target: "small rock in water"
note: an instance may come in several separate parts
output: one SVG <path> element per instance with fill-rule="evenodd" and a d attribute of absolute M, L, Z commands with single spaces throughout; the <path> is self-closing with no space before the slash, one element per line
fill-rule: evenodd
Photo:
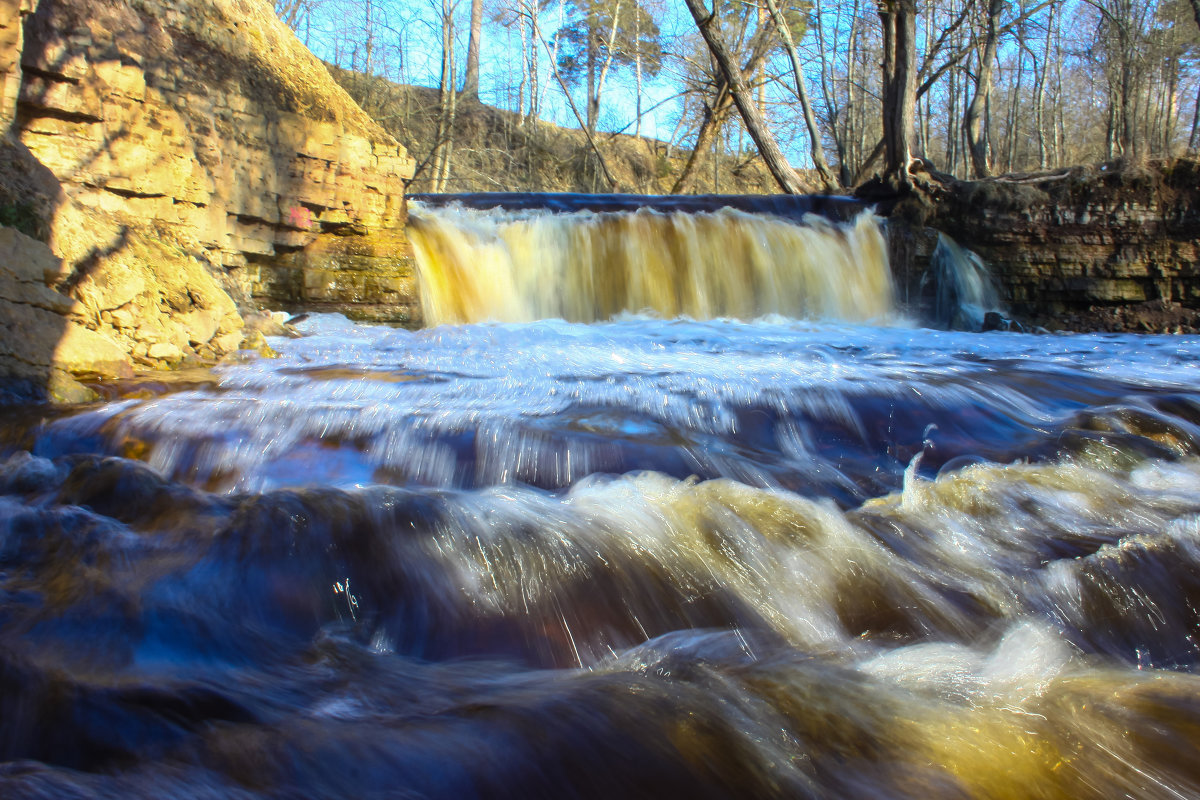
<path fill-rule="evenodd" d="M 1011 323 L 998 312 L 994 311 L 989 311 L 984 314 L 982 326 L 982 331 L 1008 331 L 1011 327 Z"/>

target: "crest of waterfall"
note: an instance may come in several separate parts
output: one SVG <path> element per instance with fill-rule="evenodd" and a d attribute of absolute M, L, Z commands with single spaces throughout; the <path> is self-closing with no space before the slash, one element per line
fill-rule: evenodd
<path fill-rule="evenodd" d="M 934 294 L 933 320 L 937 326 L 946 329 L 978 331 L 983 328 L 985 314 L 991 311 L 1004 312 L 997 287 L 984 262 L 977 254 L 961 246 L 950 237 L 939 233 L 938 243 L 931 259 L 929 275 L 933 281 Z"/>
<path fill-rule="evenodd" d="M 425 318 L 430 325 L 486 321 L 521 322 L 554 318 L 583 323 L 604 320 L 624 312 L 646 312 L 663 317 L 752 319 L 770 314 L 860 322 L 881 318 L 893 310 L 893 287 L 880 220 L 868 213 L 847 224 L 808 214 L 801 223 L 727 208 L 705 213 L 662 212 L 648 209 L 617 213 L 473 210 L 457 206 L 431 208 L 414 205 L 410 229 L 420 277 Z"/>

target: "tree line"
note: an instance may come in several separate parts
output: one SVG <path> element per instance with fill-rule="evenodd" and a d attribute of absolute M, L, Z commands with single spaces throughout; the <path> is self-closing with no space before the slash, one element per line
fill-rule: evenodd
<path fill-rule="evenodd" d="M 435 191 L 452 187 L 451 165 L 458 109 L 481 101 L 514 112 L 521 124 L 557 114 L 584 133 L 602 176 L 616 186 L 605 161 L 605 140 L 615 132 L 639 134 L 652 116 L 666 151 L 687 154 L 671 190 L 690 191 L 705 155 L 761 156 L 783 192 L 852 186 L 880 173 L 904 184 L 914 167 L 974 178 L 1102 161 L 1168 158 L 1200 150 L 1200 0 L 694 0 L 383 0 L 276 0 L 276 11 L 316 53 L 338 67 L 403 83 L 434 83 L 438 90 L 437 133 L 417 156 Z"/>

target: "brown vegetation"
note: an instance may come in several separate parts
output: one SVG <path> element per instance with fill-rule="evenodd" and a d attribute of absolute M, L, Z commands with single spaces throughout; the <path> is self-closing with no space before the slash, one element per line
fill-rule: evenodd
<path fill-rule="evenodd" d="M 583 131 L 531 119 L 481 103 L 464 101 L 459 104 L 452 133 L 455 143 L 447 192 L 528 191 L 600 192 L 610 191 Z M 438 89 L 400 85 L 331 67 L 331 72 L 377 121 L 402 144 L 417 161 L 417 173 L 408 192 L 431 192 L 432 154 L 437 141 Z M 668 194 L 689 153 L 658 140 L 603 132 L 596 137 L 621 191 L 642 194 Z M 705 155 L 688 191 L 698 193 L 760 194 L 777 192 L 776 184 L 755 151 L 739 156 L 719 155 L 715 169 L 711 153 Z M 815 187 L 818 183 L 803 171 L 800 175 Z"/>

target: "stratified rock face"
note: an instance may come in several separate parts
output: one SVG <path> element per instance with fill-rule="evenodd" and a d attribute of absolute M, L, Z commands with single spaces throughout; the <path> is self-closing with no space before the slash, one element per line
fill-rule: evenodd
<path fill-rule="evenodd" d="M 80 303 L 49 287 L 64 278 L 63 262 L 45 245 L 9 227 L 0 227 L 0 369 L 6 380 L 0 399 L 24 399 L 37 398 L 65 401 L 87 400 L 92 394 L 70 378 L 69 372 L 96 373 L 112 376 L 123 376 L 133 371 L 129 355 L 113 340 L 80 324 L 82 316 Z"/>
<path fill-rule="evenodd" d="M 393 229 L 351 236 L 323 236 L 303 250 L 279 256 L 272 265 L 260 269 L 261 278 L 255 296 L 271 307 L 293 310 L 329 311 L 342 313 L 354 319 L 378 322 L 399 323 L 409 327 L 419 326 L 424 321 L 419 298 L 418 281 L 409 243 L 403 229 Z"/>
<path fill-rule="evenodd" d="M 35 221 L 26 231 L 44 238 L 62 263 L 61 273 L 41 286 L 64 300 L 58 307 L 41 309 L 59 316 L 59 331 L 89 330 L 143 366 L 169 366 L 197 358 L 216 358 L 240 346 L 242 325 L 237 303 L 245 307 L 257 296 L 283 305 L 322 299 L 363 276 L 348 302 L 364 303 L 369 316 L 409 317 L 407 244 L 399 234 L 384 235 L 394 253 L 356 242 L 404 226 L 403 181 L 412 174 L 412 163 L 404 150 L 361 111 L 262 0 L 0 0 L 0 122 L 12 122 L 9 138 L 0 144 L 0 205 L 27 202 Z M 120 373 L 108 356 L 89 366 L 84 357 L 65 357 L 54 363 L 75 372 Z M 331 278 L 342 253 L 359 254 L 351 279 Z M 19 377 L 29 370 L 0 353 L 0 373 Z M 50 331 L 22 314 L 22 330 Z M 274 290 L 283 285 L 299 285 L 303 291 L 288 297 Z M 0 300 L 21 287 L 0 287 Z"/>
<path fill-rule="evenodd" d="M 311 243 L 320 231 L 344 227 L 381 228 L 403 223 L 403 181 L 413 170 L 406 152 L 363 113 L 261 0 L 42 0 L 26 27 L 19 119 L 22 141 L 63 183 L 72 200 L 82 207 L 140 220 L 153 219 L 178 229 L 181 236 L 215 252 L 226 266 L 244 266 L 247 257 L 275 255 L 277 247 L 294 249 Z"/>
<path fill-rule="evenodd" d="M 16 104 L 20 89 L 21 79 L 20 59 L 23 41 L 23 19 L 34 7 L 36 0 L 3 0 L 0 4 L 0 124 L 6 127 L 10 125 L 15 115 Z"/>
<path fill-rule="evenodd" d="M 1182 160 L 1139 169 L 1081 168 L 1025 178 L 955 184 L 936 204 L 910 244 L 917 267 L 908 276 L 913 297 L 920 289 L 913 282 L 936 242 L 936 228 L 982 256 L 1015 313 L 1049 323 L 1108 308 L 1161 300 L 1200 309 L 1200 162 Z"/>

